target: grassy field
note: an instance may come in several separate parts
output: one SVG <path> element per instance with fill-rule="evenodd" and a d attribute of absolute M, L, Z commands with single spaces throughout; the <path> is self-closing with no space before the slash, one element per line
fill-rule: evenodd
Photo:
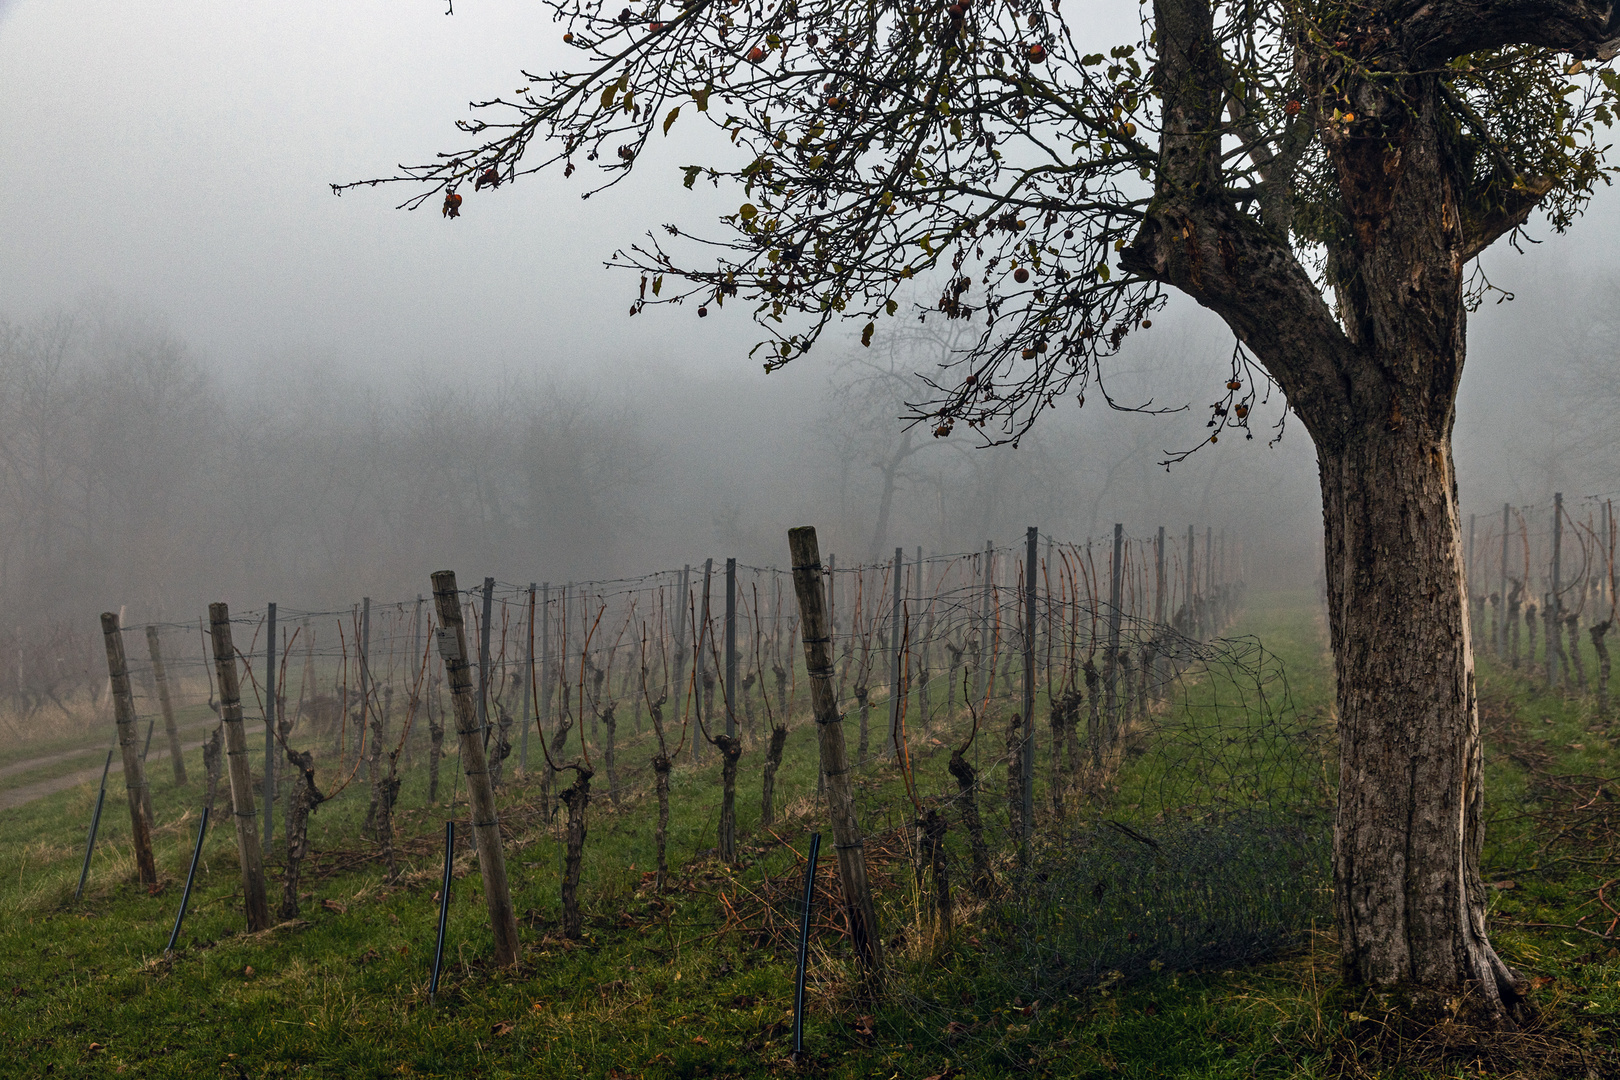
<path fill-rule="evenodd" d="M 122 787 L 111 788 L 87 896 L 72 900 L 95 790 L 80 785 L 0 817 L 0 1076 L 207 1076 L 708 1077 L 798 1073 L 845 1077 L 1236 1077 L 1558 1075 L 1615 1075 L 1607 1050 L 1620 1040 L 1620 954 L 1610 912 L 1616 820 L 1580 808 L 1620 788 L 1595 782 L 1617 771 L 1587 699 L 1535 690 L 1522 676 L 1481 663 L 1492 821 L 1486 851 L 1495 943 L 1535 980 L 1542 1022 L 1512 1039 L 1404 1031 L 1373 998 L 1339 986 L 1335 944 L 1326 923 L 1262 965 L 1181 970 L 1161 964 L 1132 979 L 1105 977 L 1084 990 L 1044 995 L 1022 989 L 993 903 L 976 903 L 959 889 L 958 924 L 948 939 L 921 933 L 919 894 L 900 827 L 914 815 L 893 765 L 868 763 L 857 780 L 891 967 L 882 996 L 861 995 L 845 947 L 824 915 L 814 941 L 804 1062 L 789 1062 L 793 914 L 809 832 L 825 820 L 816 796 L 812 736 L 801 704 L 778 782 L 778 825 L 759 830 L 759 751 L 744 754 L 738 800 L 743 865 L 727 869 L 713 859 L 719 808 L 718 753 L 673 773 L 670 888 L 654 893 L 650 739 L 620 719 L 622 804 L 612 807 L 600 764 L 594 782 L 584 876 L 588 933 L 577 942 L 559 934 L 560 834 L 543 816 L 537 779 L 510 780 L 500 796 L 508 862 L 525 948 L 519 970 L 493 970 L 479 877 L 464 849 L 458 856 L 440 998 L 427 1001 L 444 819 L 467 819 L 454 756 L 444 762 L 439 805 L 428 805 L 421 753 L 398 801 L 402 877 L 387 883 L 373 845 L 358 838 L 367 800 L 361 780 L 313 816 L 301 918 L 257 935 L 244 934 L 231 830 L 211 830 L 179 949 L 163 955 L 196 829 L 203 765 L 189 754 L 193 785 L 176 791 L 160 767 L 153 778 L 161 888 L 154 896 L 135 884 Z M 1327 723 L 1333 681 L 1319 612 L 1306 596 L 1254 605 L 1231 633 L 1255 635 L 1286 666 L 1292 712 Z M 911 733 L 920 795 L 934 799 L 954 790 L 944 764 L 961 724 Z M 979 745 L 986 816 L 1000 828 L 996 738 Z M 964 840 L 954 822 L 950 837 L 959 882 L 966 877 Z"/>

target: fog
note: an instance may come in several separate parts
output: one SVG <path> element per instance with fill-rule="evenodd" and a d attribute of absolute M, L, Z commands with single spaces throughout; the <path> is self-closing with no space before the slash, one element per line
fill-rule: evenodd
<path fill-rule="evenodd" d="M 939 358 L 925 328 L 897 327 L 868 347 L 842 336 L 768 377 L 746 354 L 756 335 L 737 305 L 700 323 L 689 307 L 625 315 L 636 281 L 601 268 L 610 251 L 665 220 L 708 220 L 730 194 L 681 190 L 676 169 L 705 148 L 678 134 L 639 161 L 635 179 L 586 203 L 560 179 L 540 178 L 470 197 L 461 220 L 393 209 L 405 192 L 367 189 L 334 199 L 328 184 L 378 175 L 442 148 L 466 102 L 555 57 L 555 31 L 540 9 L 511 4 L 315 5 L 267 8 L 0 2 L 0 178 L 12 204 L 0 227 L 0 581 L 8 628 L 90 627 L 97 611 L 125 607 L 129 621 L 193 617 L 209 600 L 316 608 L 423 593 L 433 569 L 517 582 L 630 576 L 711 556 L 781 564 L 789 525 L 815 523 L 840 562 L 876 557 L 898 545 L 942 552 L 1015 541 L 1027 525 L 1078 540 L 1122 522 L 1133 536 L 1207 526 L 1231 536 L 1252 582 L 1309 587 L 1318 573 L 1321 521 L 1312 444 L 1296 421 L 1273 442 L 1281 400 L 1256 413 L 1253 440 L 1229 437 L 1166 469 L 1164 461 L 1198 444 L 1227 372 L 1232 339 L 1210 315 L 1178 301 L 1105 372 L 1115 401 L 1166 410 L 1153 415 L 1064 402 L 1016 448 L 981 449 L 898 423 L 914 376 Z M 1510 303 L 1491 295 L 1470 323 L 1470 358 L 1455 433 L 1464 514 L 1620 489 L 1612 444 L 1618 279 L 1610 276 L 1620 205 L 1607 190 L 1570 237 L 1533 223 L 1524 255 L 1498 244 L 1485 266 Z"/>

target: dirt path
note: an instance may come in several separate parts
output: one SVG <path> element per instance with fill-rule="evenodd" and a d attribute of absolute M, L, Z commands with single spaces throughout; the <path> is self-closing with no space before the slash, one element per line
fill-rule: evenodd
<path fill-rule="evenodd" d="M 16 807 L 86 782 L 94 784 L 99 781 L 101 769 L 98 765 L 86 769 L 32 783 L 0 790 L 0 810 Z M 13 775 L 22 771 L 24 767 L 35 768 L 84 754 L 97 752 L 96 747 L 86 750 L 50 755 L 8 767 L 0 776 Z M 168 759 L 167 746 L 158 744 L 154 737 L 154 745 L 145 762 L 150 770 L 155 762 Z M 109 788 L 113 787 L 111 777 L 122 772 L 122 762 L 115 754 L 109 773 Z M 189 752 L 203 746 L 203 739 L 182 744 L 182 753 Z M 209 721 L 201 725 L 187 725 L 187 727 L 212 726 Z M 99 751 L 105 754 L 105 747 Z"/>
<path fill-rule="evenodd" d="M 90 745 L 25 760 L 0 767 L 0 779 L 22 773 L 30 772 L 48 765 L 82 756 L 91 756 L 105 753 L 107 746 L 98 746 Z M 203 720 L 179 724 L 176 729 L 183 734 L 188 731 L 209 727 L 218 722 L 216 718 L 210 718 Z M 159 732 L 154 731 L 153 738 L 154 751 L 159 747 Z"/>

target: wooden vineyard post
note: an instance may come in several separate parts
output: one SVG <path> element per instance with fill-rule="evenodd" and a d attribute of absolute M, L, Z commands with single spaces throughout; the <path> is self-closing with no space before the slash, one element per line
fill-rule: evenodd
<path fill-rule="evenodd" d="M 486 748 L 489 740 L 490 728 L 488 713 L 490 692 L 489 687 L 491 676 L 491 628 L 493 612 L 493 596 L 495 581 L 494 577 L 485 577 L 482 590 L 482 618 L 480 632 L 478 669 L 479 675 L 477 713 L 483 742 Z"/>
<path fill-rule="evenodd" d="M 993 544 L 987 540 L 982 565 L 981 588 L 982 593 L 979 617 L 979 629 L 975 650 L 975 699 L 984 702 L 988 686 L 986 664 L 992 661 L 990 636 L 991 624 L 992 590 Z"/>
<path fill-rule="evenodd" d="M 214 602 L 209 608 L 210 632 L 223 726 L 225 731 L 229 778 L 247 923 L 250 933 L 268 929 L 270 922 L 265 886 L 262 851 L 254 821 L 256 811 L 237 669 L 228 605 Z"/>
<path fill-rule="evenodd" d="M 1024 717 L 1024 731 L 1020 768 L 1021 772 L 1023 837 L 1026 841 L 1032 834 L 1034 815 L 1033 791 L 1035 745 L 1034 707 L 1036 674 L 1035 661 L 1035 636 L 1037 624 L 1037 591 L 1038 528 L 1032 526 L 1027 529 L 1027 545 L 1023 587 L 1025 605 L 1023 643 L 1024 678 L 1022 709 Z"/>
<path fill-rule="evenodd" d="M 534 622 L 536 603 L 537 584 L 532 582 L 528 588 L 528 631 L 525 644 L 525 665 L 522 671 L 520 686 L 523 688 L 519 695 L 521 699 L 520 729 L 521 727 L 518 769 L 520 775 L 527 776 L 527 764 L 531 695 L 527 684 L 534 676 L 534 649 L 535 645 Z"/>
<path fill-rule="evenodd" d="M 814 528 L 806 526 L 788 531 L 795 591 L 801 615 L 802 638 L 820 753 L 820 770 L 826 781 L 829 815 L 839 866 L 846 920 L 858 959 L 874 986 L 882 980 L 882 946 L 865 865 L 864 850 L 847 760 L 842 723 L 833 689 L 833 653 L 826 612 L 819 548 Z"/>
<path fill-rule="evenodd" d="M 1105 711 L 1107 719 L 1107 742 L 1112 745 L 1121 728 L 1121 709 L 1118 689 L 1121 654 L 1120 647 L 1121 624 L 1123 601 L 1123 524 L 1115 523 L 1110 588 L 1110 604 L 1108 616 L 1108 649 L 1105 665 L 1106 678 L 1105 695 Z M 1206 574 L 1210 565 L 1206 558 Z"/>
<path fill-rule="evenodd" d="M 1561 619 L 1563 607 L 1561 593 L 1561 556 L 1563 516 L 1562 507 L 1563 495 L 1555 492 L 1553 516 L 1553 542 L 1551 560 L 1551 592 L 1545 604 L 1548 632 L 1545 645 L 1546 676 L 1548 689 L 1556 689 L 1562 682 L 1561 660 L 1562 646 Z"/>
<path fill-rule="evenodd" d="M 536 720 L 537 735 L 544 744 L 548 728 L 554 678 L 551 665 L 550 624 L 549 604 L 550 600 L 550 585 L 548 581 L 541 586 L 540 612 L 540 679 L 538 713 Z"/>
<path fill-rule="evenodd" d="M 1165 529 L 1162 525 L 1157 528 L 1155 555 L 1156 564 L 1154 598 L 1154 628 L 1153 633 L 1156 639 L 1160 639 L 1167 615 L 1166 540 Z M 1166 663 L 1162 658 L 1155 661 L 1155 670 L 1151 672 L 1153 693 L 1156 698 L 1160 692 L 1162 681 L 1162 670 Z"/>
<path fill-rule="evenodd" d="M 188 782 L 169 688 L 157 628 L 149 625 L 146 629 L 146 636 L 160 708 L 167 736 L 175 786 L 185 786 Z"/>
<path fill-rule="evenodd" d="M 1496 650 L 1498 657 L 1506 656 L 1508 645 L 1508 630 L 1505 617 L 1508 610 L 1508 572 L 1510 513 L 1510 504 L 1503 503 L 1502 545 L 1500 567 L 1500 610 L 1504 616 L 1497 619 L 1497 633 Z"/>
<path fill-rule="evenodd" d="M 674 662 L 675 678 L 671 690 L 671 700 L 675 705 L 675 714 L 677 718 L 683 715 L 687 683 L 687 637 L 689 621 L 690 583 L 691 564 L 684 564 L 681 572 L 679 589 L 674 606 Z"/>
<path fill-rule="evenodd" d="M 725 733 L 727 737 L 735 738 L 735 687 L 737 676 L 736 617 L 736 578 L 737 560 L 733 557 L 727 557 L 725 572 L 725 621 L 724 628 L 725 646 L 724 663 L 725 667 L 724 702 L 726 714 L 725 721 Z"/>
<path fill-rule="evenodd" d="M 157 879 L 151 839 L 151 822 L 147 815 L 145 800 L 146 781 L 138 737 L 134 706 L 118 613 L 106 612 L 101 615 L 118 738 L 124 769 L 124 776 L 132 828 L 132 838 L 141 884 L 156 885 Z"/>
<path fill-rule="evenodd" d="M 263 775 L 263 801 L 265 808 L 263 827 L 263 848 L 270 849 L 273 840 L 276 758 L 275 750 L 276 668 L 276 603 L 268 603 L 267 608 L 267 621 L 264 717 L 265 731 L 265 757 Z"/>
<path fill-rule="evenodd" d="M 1476 647 L 1483 637 L 1484 609 L 1481 601 L 1476 600 L 1476 591 L 1477 579 L 1475 563 L 1475 547 L 1477 515 L 1471 513 L 1469 519 L 1468 537 L 1464 579 L 1467 608 L 1472 620 L 1477 606 L 1479 623 L 1475 625 L 1471 622 L 1470 638 Z"/>
<path fill-rule="evenodd" d="M 701 747 L 706 741 L 704 734 L 707 722 L 714 718 L 705 716 L 704 709 L 705 699 L 704 694 L 705 684 L 709 676 L 707 664 L 707 644 L 709 640 L 710 602 L 713 559 L 705 559 L 703 582 L 702 602 L 695 633 L 694 652 L 693 710 L 697 721 L 696 726 L 697 732 L 691 742 L 691 761 L 696 762 L 701 760 Z"/>
<path fill-rule="evenodd" d="M 722 756 L 722 801 L 718 840 L 719 858 L 729 866 L 737 862 L 735 796 L 737 766 L 743 745 L 735 730 L 735 690 L 737 671 L 736 630 L 736 558 L 727 557 L 725 570 L 724 676 L 723 697 L 725 716 L 725 733 L 713 739 Z"/>
<path fill-rule="evenodd" d="M 882 757 L 886 757 L 895 752 L 900 723 L 901 679 L 901 660 L 900 643 L 903 609 L 901 578 L 904 568 L 903 549 L 896 546 L 892 567 L 892 591 L 888 640 L 890 660 L 889 691 L 890 689 L 888 735 Z"/>
<path fill-rule="evenodd" d="M 1198 640 L 1202 639 L 1195 604 L 1196 579 L 1195 568 L 1195 535 L 1194 526 L 1189 525 L 1187 535 L 1187 550 L 1185 574 L 1186 580 L 1185 596 L 1186 624 L 1184 629 L 1188 637 Z"/>
<path fill-rule="evenodd" d="M 477 707 L 472 686 L 465 630 L 454 571 L 442 571 L 432 574 L 433 591 L 438 619 L 438 644 L 452 696 L 462 763 L 469 787 L 469 799 L 475 843 L 494 940 L 496 960 L 501 966 L 512 966 L 518 962 L 518 930 L 508 884 L 493 791 L 489 777 Z"/>

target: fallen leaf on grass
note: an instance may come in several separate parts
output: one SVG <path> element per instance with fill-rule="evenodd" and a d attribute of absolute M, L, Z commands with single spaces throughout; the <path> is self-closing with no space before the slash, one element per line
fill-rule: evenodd
<path fill-rule="evenodd" d="M 495 1036 L 503 1036 L 509 1034 L 513 1029 L 513 1025 L 508 1022 L 499 1022 L 491 1026 L 491 1034 Z"/>
<path fill-rule="evenodd" d="M 693 1037 L 691 1041 L 693 1044 L 702 1045 L 709 1045 L 708 1040 L 702 1036 L 698 1035 Z"/>
<path fill-rule="evenodd" d="M 322 900 L 321 905 L 323 909 L 339 914 L 346 914 L 347 907 L 329 898 Z"/>

